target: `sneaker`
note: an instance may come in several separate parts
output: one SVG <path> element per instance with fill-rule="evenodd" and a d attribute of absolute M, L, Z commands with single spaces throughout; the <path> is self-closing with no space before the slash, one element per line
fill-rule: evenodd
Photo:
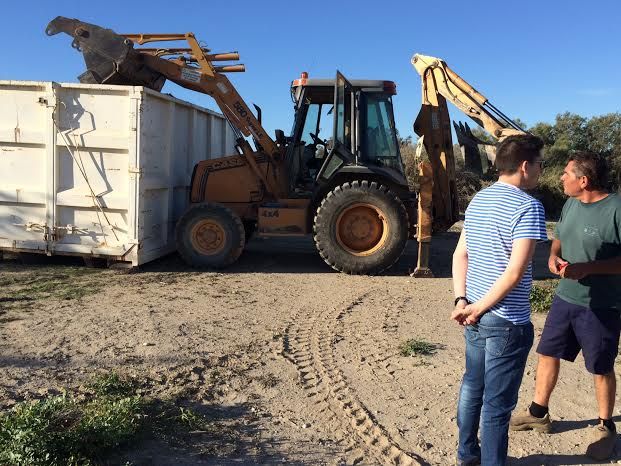
<path fill-rule="evenodd" d="M 595 430 L 595 441 L 589 445 L 586 452 L 587 456 L 599 461 L 605 460 L 611 457 L 614 450 L 617 435 L 616 431 L 610 429 L 601 423 Z"/>
<path fill-rule="evenodd" d="M 527 408 L 523 414 L 519 415 L 512 415 L 510 422 L 510 430 L 517 431 L 534 430 L 540 432 L 547 433 L 551 432 L 552 425 L 549 413 L 542 418 L 534 417 Z"/>

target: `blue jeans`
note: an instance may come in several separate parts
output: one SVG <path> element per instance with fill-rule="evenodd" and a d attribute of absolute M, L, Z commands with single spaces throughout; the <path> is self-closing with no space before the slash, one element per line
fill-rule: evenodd
<path fill-rule="evenodd" d="M 517 403 L 518 393 L 529 351 L 533 343 L 534 333 L 532 324 L 516 325 L 488 311 L 481 318 L 478 324 L 465 327 L 466 351 L 466 368 L 461 387 L 458 406 L 457 421 L 459 432 L 458 461 L 467 464 L 480 459 L 482 466 L 502 466 L 506 464 L 508 443 L 508 431 L 510 416 Z M 481 441 L 480 446 L 477 436 L 480 428 Z"/>

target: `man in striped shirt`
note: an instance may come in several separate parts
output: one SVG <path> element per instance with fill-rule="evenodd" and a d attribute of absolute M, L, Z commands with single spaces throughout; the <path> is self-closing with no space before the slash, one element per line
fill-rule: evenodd
<path fill-rule="evenodd" d="M 530 307 L 529 298 L 532 281 L 532 259 L 536 242 L 547 240 L 543 205 L 524 191 L 536 187 L 542 167 L 541 149 L 544 143 L 533 135 L 509 136 L 499 144 L 496 154 L 496 166 L 499 172 L 499 181 L 476 194 L 466 211 L 464 227 L 453 257 L 453 282 L 456 299 L 452 319 L 465 326 L 465 371 L 460 392 L 457 417 L 459 432 L 457 465 L 504 466 L 507 458 L 509 420 L 515 407 L 528 353 L 533 343 L 533 327 L 530 321 Z M 478 439 L 480 426 L 480 444 Z"/>

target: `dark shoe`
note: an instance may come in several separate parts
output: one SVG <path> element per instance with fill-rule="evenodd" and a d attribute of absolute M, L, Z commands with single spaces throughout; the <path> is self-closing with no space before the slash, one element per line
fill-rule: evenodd
<path fill-rule="evenodd" d="M 535 430 L 536 431 L 546 433 L 551 433 L 552 424 L 548 413 L 542 418 L 534 417 L 527 408 L 523 414 L 519 415 L 512 415 L 510 422 L 510 430 L 515 431 Z"/>
<path fill-rule="evenodd" d="M 481 462 L 480 463 L 480 459 L 475 459 L 467 461 L 460 460 L 458 459 L 456 463 L 456 466 L 480 466 Z"/>
<path fill-rule="evenodd" d="M 599 461 L 605 460 L 611 457 L 613 453 L 616 441 L 617 433 L 601 423 L 595 430 L 595 441 L 589 445 L 586 452 L 587 456 Z"/>

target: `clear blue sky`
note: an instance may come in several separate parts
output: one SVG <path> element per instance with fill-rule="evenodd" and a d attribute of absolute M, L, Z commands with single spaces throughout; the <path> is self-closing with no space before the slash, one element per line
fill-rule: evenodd
<path fill-rule="evenodd" d="M 2 2 L 0 43 L 4 44 L 4 58 L 0 68 L 0 79 L 74 81 L 84 68 L 81 55 L 70 47 L 70 38 L 64 34 L 48 37 L 43 33 L 47 22 L 59 14 L 111 28 L 119 33 L 158 32 L 180 33 L 192 31 L 215 52 L 239 51 L 247 72 L 228 75 L 249 105 L 254 102 L 262 107 L 265 128 L 272 134 L 277 127 L 290 132 L 292 110 L 288 85 L 304 70 L 313 77 L 334 77 L 336 68 L 351 78 L 389 79 L 397 83 L 398 94 L 394 99 L 397 127 L 403 136 L 409 135 L 421 101 L 419 77 L 410 64 L 410 58 L 416 52 L 443 58 L 450 66 L 509 116 L 522 118 L 529 126 L 540 121 L 552 122 L 557 113 L 568 111 L 588 116 L 621 111 L 621 3 L 617 0 L 548 2 L 544 0 L 512 2 L 490 1 L 324 1 L 303 2 L 267 1 L 116 1 L 37 0 L 28 2 Z M 211 98 L 167 84 L 163 91 L 207 107 L 216 108 Z M 460 112 L 452 110 L 452 117 L 465 120 Z"/>

